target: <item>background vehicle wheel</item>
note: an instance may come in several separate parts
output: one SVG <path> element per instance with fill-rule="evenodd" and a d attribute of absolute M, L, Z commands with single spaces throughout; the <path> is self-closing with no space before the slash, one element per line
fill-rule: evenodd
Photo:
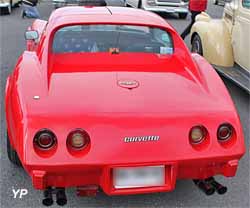
<path fill-rule="evenodd" d="M 213 0 L 214 5 L 218 5 L 218 0 Z"/>
<path fill-rule="evenodd" d="M 127 1 L 124 1 L 124 7 L 130 7 L 127 3 Z"/>
<path fill-rule="evenodd" d="M 11 146 L 8 135 L 8 132 L 6 137 L 7 139 L 7 151 L 9 160 L 14 164 L 21 167 L 22 165 L 18 156 L 16 152 Z"/>
<path fill-rule="evenodd" d="M 142 8 L 142 1 L 140 0 L 138 4 L 138 8 Z"/>
<path fill-rule="evenodd" d="M 7 14 L 11 14 L 12 10 L 12 0 L 9 1 L 9 6 L 7 8 Z"/>
<path fill-rule="evenodd" d="M 197 34 L 195 34 L 192 40 L 192 44 L 191 42 L 192 46 L 191 51 L 195 53 L 197 53 L 201 55 L 203 55 L 203 49 L 201 39 L 199 35 Z"/>
<path fill-rule="evenodd" d="M 180 13 L 178 14 L 180 19 L 186 19 L 186 18 L 188 14 L 189 13 Z"/>

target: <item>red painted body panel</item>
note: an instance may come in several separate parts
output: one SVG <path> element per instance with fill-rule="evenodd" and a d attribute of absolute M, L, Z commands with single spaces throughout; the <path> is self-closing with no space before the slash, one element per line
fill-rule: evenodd
<path fill-rule="evenodd" d="M 26 41 L 26 47 L 28 51 L 35 51 L 42 35 L 47 24 L 47 21 L 42 20 L 38 19 L 36 19 L 31 26 L 31 27 L 28 28 L 28 30 L 33 30 L 37 31 L 39 35 L 39 39 L 36 41 Z"/>
<path fill-rule="evenodd" d="M 214 70 L 203 58 L 196 54 L 191 55 L 181 39 L 174 30 L 165 21 L 153 14 L 132 9 L 108 8 L 90 8 L 75 7 L 56 10 L 52 15 L 44 32 L 41 33 L 40 41 L 34 50 L 24 52 L 8 80 L 6 88 L 6 119 L 11 144 L 18 154 L 25 169 L 32 178 L 34 187 L 38 189 L 44 189 L 49 186 L 62 187 L 93 185 L 101 186 L 107 194 L 134 194 L 174 190 L 176 179 L 201 179 L 220 174 L 228 177 L 236 174 L 238 163 L 245 151 L 243 134 L 238 116 L 233 103 L 223 83 Z M 74 23 L 81 24 L 99 23 L 130 24 L 156 26 L 169 31 L 173 38 L 175 48 L 173 56 L 148 54 L 144 53 L 133 54 L 123 53 L 116 55 L 105 53 L 90 54 L 56 55 L 51 54 L 50 47 L 53 35 L 58 27 Z M 112 176 L 112 168 L 127 166 L 131 167 L 145 165 L 166 165 L 166 184 L 161 187 L 137 188 L 120 190 L 113 187 Z M 90 147 L 77 154 L 73 154 L 67 149 L 66 140 L 68 133 L 75 128 L 82 128 L 87 131 L 91 138 Z M 42 154 L 34 149 L 33 138 L 37 131 L 46 127 L 57 135 L 57 144 L 55 149 Z M 195 147 L 189 143 L 189 132 L 192 127 L 199 124 L 206 126 L 209 135 L 205 142 Z M 231 140 L 221 145 L 217 139 L 217 129 L 223 123 L 230 123 L 234 128 L 235 134 Z M 123 137 L 157 135 L 162 139 L 156 142 L 125 143 Z M 118 80 L 133 79 L 139 83 L 139 87 L 131 90 L 118 86 Z M 39 100 L 33 97 L 39 95 Z"/>

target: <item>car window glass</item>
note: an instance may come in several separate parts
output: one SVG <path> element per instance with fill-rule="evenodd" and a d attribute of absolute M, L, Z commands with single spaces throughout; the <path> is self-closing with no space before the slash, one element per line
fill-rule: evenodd
<path fill-rule="evenodd" d="M 142 26 L 126 25 L 106 25 L 81 25 L 67 26 L 62 28 L 57 31 L 54 37 L 53 44 L 53 53 L 90 53 L 103 52 L 120 53 L 124 52 L 137 53 L 141 52 L 145 53 L 168 54 L 173 54 L 173 47 L 172 38 L 170 34 L 166 31 L 159 28 L 153 27 Z"/>
<path fill-rule="evenodd" d="M 244 7 L 248 9 L 250 9 L 250 0 L 244 0 L 242 1 L 243 7 Z"/>

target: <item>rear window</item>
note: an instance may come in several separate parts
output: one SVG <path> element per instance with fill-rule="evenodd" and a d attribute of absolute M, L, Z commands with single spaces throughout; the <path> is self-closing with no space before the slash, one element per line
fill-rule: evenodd
<path fill-rule="evenodd" d="M 171 35 L 167 32 L 159 28 L 151 27 L 140 26 L 122 25 L 75 25 L 61 28 L 56 33 L 54 37 L 53 44 L 53 53 L 90 53 L 105 52 L 118 53 L 127 52 L 136 53 L 141 52 L 145 53 L 166 54 L 173 54 L 173 45 Z"/>

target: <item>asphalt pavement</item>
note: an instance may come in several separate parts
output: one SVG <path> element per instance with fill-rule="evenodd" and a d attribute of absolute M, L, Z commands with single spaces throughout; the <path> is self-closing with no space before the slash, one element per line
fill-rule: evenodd
<path fill-rule="evenodd" d="M 222 196 L 215 194 L 211 196 L 206 196 L 194 186 L 192 180 L 183 180 L 177 181 L 176 188 L 173 192 L 126 196 L 107 196 L 103 193 L 99 193 L 95 198 L 88 197 L 80 198 L 75 195 L 75 189 L 67 189 L 68 203 L 66 207 L 74 207 L 78 208 L 83 207 L 89 208 L 96 207 L 109 208 L 113 207 L 136 208 L 182 207 L 218 207 L 245 208 L 250 207 L 249 202 L 250 195 L 249 192 L 249 184 L 250 180 L 249 173 L 249 153 L 248 151 L 240 162 L 239 168 L 236 177 L 232 178 L 225 178 L 220 176 L 216 177 L 219 181 L 228 187 L 228 193 Z M 26 29 L 33 20 L 21 18 L 21 8 L 15 8 L 10 16 L 8 15 L 0 16 L 0 76 L 1 96 L 0 101 L 1 109 L 0 113 L 1 119 L 1 123 L 0 158 L 0 208 L 16 208 L 43 207 L 41 203 L 42 197 L 42 192 L 33 189 L 30 178 L 22 168 L 16 167 L 8 161 L 6 150 L 6 141 L 5 136 L 6 128 L 4 110 L 4 93 L 6 78 L 13 69 L 18 57 L 25 48 L 24 33 Z M 234 85 L 229 81 L 223 80 L 229 91 L 234 101 L 236 107 L 240 116 L 244 131 L 246 146 L 249 151 L 249 142 L 250 138 L 249 133 L 250 116 L 249 111 L 249 96 L 243 91 Z M 189 15 L 187 20 L 179 20 L 177 15 L 166 15 L 162 16 L 179 32 L 182 32 L 191 19 Z M 39 4 L 38 8 L 43 19 L 48 19 L 49 15 L 53 10 L 52 4 L 48 1 Z M 212 5 L 211 0 L 209 4 L 208 12 L 212 17 L 217 18 L 222 17 L 223 7 Z M 29 193 L 21 198 L 14 198 L 13 190 L 26 189 Z M 108 0 L 109 5 L 121 5 L 121 0 Z M 188 37 L 186 43 L 190 48 L 190 41 Z M 57 207 L 56 204 L 51 207 Z"/>

